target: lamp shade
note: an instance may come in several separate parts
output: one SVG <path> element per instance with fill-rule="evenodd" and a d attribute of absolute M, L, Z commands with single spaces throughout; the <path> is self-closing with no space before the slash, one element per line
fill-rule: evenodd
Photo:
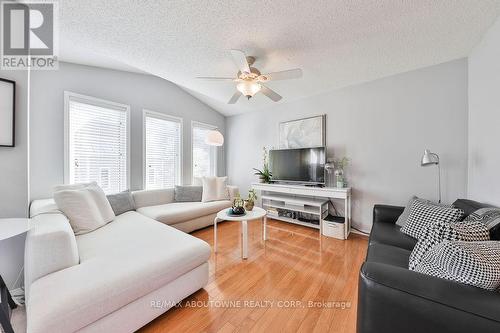
<path fill-rule="evenodd" d="M 224 138 L 222 134 L 217 130 L 212 130 L 208 132 L 206 137 L 205 139 L 205 143 L 212 146 L 222 146 L 224 143 Z"/>
<path fill-rule="evenodd" d="M 237 84 L 237 90 L 241 92 L 245 97 L 250 98 L 254 96 L 257 92 L 261 90 L 261 86 L 259 83 L 251 81 L 243 81 Z"/>
<path fill-rule="evenodd" d="M 421 166 L 438 165 L 439 163 L 439 158 L 437 154 L 433 153 L 428 149 L 425 149 L 424 153 L 421 160 Z"/>

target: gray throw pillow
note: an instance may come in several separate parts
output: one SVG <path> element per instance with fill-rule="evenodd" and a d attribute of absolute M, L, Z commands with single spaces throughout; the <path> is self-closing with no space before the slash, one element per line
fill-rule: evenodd
<path fill-rule="evenodd" d="M 197 186 L 189 185 L 187 186 L 175 186 L 174 193 L 174 201 L 177 202 L 200 202 L 202 201 L 202 197 L 203 187 L 201 186 Z"/>
<path fill-rule="evenodd" d="M 135 203 L 133 199 L 132 195 L 129 190 L 115 194 L 107 195 L 107 198 L 116 216 L 124 213 L 128 211 L 135 211 Z"/>

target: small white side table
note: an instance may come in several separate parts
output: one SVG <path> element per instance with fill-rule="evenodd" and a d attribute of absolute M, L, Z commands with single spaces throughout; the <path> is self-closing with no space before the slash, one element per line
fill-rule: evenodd
<path fill-rule="evenodd" d="M 214 220 L 214 252 L 217 253 L 217 223 L 221 221 L 237 221 L 241 222 L 242 244 L 242 258 L 247 260 L 248 256 L 248 229 L 247 222 L 252 220 L 263 219 L 263 232 L 262 234 L 263 240 L 267 240 L 266 231 L 266 227 L 267 219 L 265 210 L 259 207 L 254 207 L 252 211 L 246 211 L 246 215 L 236 216 L 228 215 L 227 213 L 228 209 L 225 209 L 219 212 Z"/>
<path fill-rule="evenodd" d="M 9 219 L 0 219 L 0 241 L 5 240 L 24 233 L 28 231 L 30 227 L 30 220 L 26 218 L 11 218 Z M 0 322 L 1 326 L 6 333 L 14 333 L 13 329 L 10 323 L 10 315 L 11 311 L 17 307 L 11 296 L 5 283 L 0 274 L 0 293 L 2 297 L 6 296 L 8 302 L 4 303 L 0 303 Z"/>
<path fill-rule="evenodd" d="M 26 218 L 5 218 L 0 220 L 0 241 L 13 237 L 26 232 L 30 229 L 30 219 Z"/>

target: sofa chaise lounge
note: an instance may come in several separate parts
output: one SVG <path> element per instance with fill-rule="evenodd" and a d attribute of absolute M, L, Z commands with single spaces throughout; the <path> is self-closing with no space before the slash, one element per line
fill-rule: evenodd
<path fill-rule="evenodd" d="M 137 207 L 135 211 L 129 211 L 117 216 L 113 221 L 94 231 L 76 237 L 66 217 L 59 211 L 52 199 L 36 200 L 31 204 L 32 227 L 27 236 L 25 254 L 25 275 L 27 326 L 28 333 L 62 332 L 133 332 L 163 313 L 183 299 L 206 285 L 208 278 L 208 261 L 211 251 L 207 243 L 186 233 L 211 225 L 217 212 L 231 205 L 231 200 L 237 192 L 237 187 L 228 187 L 231 199 L 212 202 L 174 202 L 174 189 L 131 192 Z"/>

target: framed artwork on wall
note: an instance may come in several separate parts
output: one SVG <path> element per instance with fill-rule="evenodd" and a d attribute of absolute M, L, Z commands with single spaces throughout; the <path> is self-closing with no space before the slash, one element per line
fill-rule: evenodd
<path fill-rule="evenodd" d="M 0 147 L 14 147 L 15 143 L 15 81 L 0 78 Z"/>
<path fill-rule="evenodd" d="M 279 149 L 296 148 L 303 148 L 320 147 L 326 145 L 326 132 L 325 128 L 326 124 L 326 115 L 317 116 L 299 119 L 279 123 Z"/>

